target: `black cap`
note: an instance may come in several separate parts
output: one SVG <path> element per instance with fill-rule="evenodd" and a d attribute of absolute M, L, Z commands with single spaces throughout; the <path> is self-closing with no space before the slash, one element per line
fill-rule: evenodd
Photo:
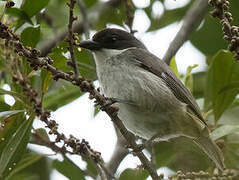
<path fill-rule="evenodd" d="M 96 33 L 91 40 L 82 41 L 79 45 L 80 47 L 85 48 L 91 50 L 100 50 L 101 48 L 110 49 L 114 49 L 121 50 L 126 49 L 131 47 L 135 47 L 139 48 L 146 49 L 142 42 L 141 42 L 137 39 L 131 34 L 125 31 L 119 29 L 113 28 L 106 28 Z"/>

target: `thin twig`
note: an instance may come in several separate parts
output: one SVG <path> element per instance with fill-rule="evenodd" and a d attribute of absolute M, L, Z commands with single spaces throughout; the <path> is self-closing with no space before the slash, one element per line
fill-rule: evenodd
<path fill-rule="evenodd" d="M 102 107 L 106 107 L 102 109 L 108 114 L 108 115 L 114 123 L 118 128 L 121 133 L 128 142 L 130 146 L 138 157 L 142 163 L 144 168 L 147 169 L 153 180 L 157 180 L 162 179 L 158 175 L 153 165 L 147 158 L 141 150 L 140 146 L 136 142 L 136 137 L 126 129 L 121 120 L 118 118 L 117 113 L 118 109 L 112 106 L 105 106 L 107 103 L 107 99 L 102 95 L 101 95 L 99 91 L 95 89 L 93 84 L 91 81 L 85 80 L 82 76 L 77 77 L 73 77 L 72 74 L 63 72 L 55 68 L 52 64 L 53 60 L 49 57 L 40 57 L 40 52 L 35 49 L 31 49 L 26 47 L 19 41 L 19 37 L 12 32 L 6 25 L 0 23 L 0 38 L 5 39 L 15 47 L 15 51 L 18 55 L 26 57 L 28 61 L 33 69 L 43 68 L 52 73 L 54 80 L 63 79 L 68 81 L 77 86 L 79 86 L 82 92 L 88 92 L 90 95 L 90 99 L 95 99 L 95 102 Z M 55 122 L 50 122 L 54 124 L 50 124 L 47 126 L 53 127 L 57 126 Z M 48 116 L 47 114 L 42 117 L 44 122 Z M 77 142 L 73 136 L 72 136 L 70 141 Z M 53 133 L 56 133 L 55 128 Z"/>
<path fill-rule="evenodd" d="M 33 134 L 32 132 L 32 137 L 30 141 L 28 142 L 30 143 L 42 146 L 45 146 L 49 148 L 53 151 L 57 153 L 65 154 L 66 152 L 70 154 L 73 153 L 69 151 L 57 146 L 55 143 L 56 142 L 47 141 L 47 140 L 43 138 L 35 132 Z"/>
<path fill-rule="evenodd" d="M 115 147 L 115 149 L 112 156 L 110 160 L 106 165 L 106 168 L 110 171 L 111 171 L 112 174 L 115 174 L 116 171 L 123 159 L 129 154 L 129 150 L 126 147 L 128 143 L 127 142 L 125 138 L 119 133 L 117 133 L 117 143 Z"/>
<path fill-rule="evenodd" d="M 149 144 L 150 146 L 149 145 L 149 149 L 151 156 L 151 162 L 154 164 L 155 168 L 157 163 L 156 160 L 156 156 L 155 147 L 153 143 Z"/>
<path fill-rule="evenodd" d="M 32 132 L 32 137 L 30 141 L 29 142 L 29 143 L 37 145 L 44 146 L 49 148 L 53 151 L 57 153 L 59 153 L 64 157 L 66 157 L 65 149 L 64 151 L 61 150 L 63 149 L 59 147 L 55 144 L 56 143 L 45 139 L 37 133 L 35 131 L 33 134 Z M 81 168 L 81 171 L 85 176 L 89 176 L 94 179 L 95 179 L 95 175 L 91 172 L 87 170 L 82 170 Z M 68 151 L 67 152 L 67 153 L 72 154 L 72 152 Z"/>
<path fill-rule="evenodd" d="M 75 0 L 70 0 L 70 3 L 67 3 L 68 7 L 69 5 L 69 16 L 68 33 L 68 39 L 69 47 L 68 47 L 71 57 L 71 63 L 68 63 L 69 66 L 70 64 L 73 68 L 75 73 L 75 77 L 78 77 L 80 75 L 79 72 L 74 52 L 74 41 L 75 37 L 74 39 L 73 28 L 72 30 L 73 22 L 78 18 L 74 17 L 73 11 L 74 7 L 74 6 L 76 2 Z"/>
<path fill-rule="evenodd" d="M 181 27 L 179 31 L 171 43 L 168 49 L 163 58 L 163 61 L 169 64 L 172 58 L 177 52 L 184 42 L 189 39 L 189 37 L 191 34 L 198 26 L 204 17 L 208 9 L 208 0 L 196 0 L 187 12 L 184 18 L 182 27 Z"/>
<path fill-rule="evenodd" d="M 111 109 L 106 109 L 105 112 L 109 115 L 111 119 L 118 128 L 121 133 L 128 142 L 131 147 L 136 155 L 140 160 L 142 163 L 144 168 L 147 169 L 152 178 L 152 179 L 156 180 L 160 180 L 161 179 L 158 175 L 154 166 L 147 158 L 141 150 L 140 146 L 136 144 L 136 138 L 133 134 L 129 132 L 123 124 L 121 120 L 120 120 L 115 112 L 113 112 L 113 114 Z"/>
<path fill-rule="evenodd" d="M 31 86 L 29 77 L 25 74 L 21 72 L 19 58 L 15 58 L 18 56 L 9 56 L 8 60 L 11 61 L 10 64 L 12 80 L 21 87 L 22 92 L 27 98 L 27 104 L 29 104 L 29 108 L 27 111 L 28 114 L 35 112 L 35 115 L 39 117 L 39 119 L 45 123 L 47 128 L 51 129 L 48 133 L 56 136 L 55 141 L 53 142 L 49 142 L 48 145 L 51 149 L 64 155 L 68 153 L 82 156 L 92 160 L 96 164 L 101 165 L 99 166 L 104 167 L 103 159 L 101 158 L 101 154 L 98 152 L 93 150 L 90 146 L 88 142 L 83 139 L 81 141 L 73 136 L 72 135 L 68 138 L 62 133 L 58 132 L 58 125 L 55 120 L 51 119 L 51 112 L 43 109 L 41 99 L 39 96 L 40 93 Z M 5 27 L 2 29 L 2 23 L 0 29 L 0 36 L 10 34 L 6 33 L 2 33 L 2 30 L 7 30 Z M 6 42 L 6 46 L 9 48 L 14 44 L 11 40 Z M 56 146 L 57 142 L 63 142 L 62 147 Z M 7 36 L 14 38 L 16 41 L 18 37 L 12 33 L 12 36 Z M 29 48 L 23 52 L 27 53 L 31 49 Z M 32 68 L 36 69 L 36 65 L 32 64 Z M 66 150 L 68 146 L 70 150 Z M 14 52 L 19 53 L 19 50 Z M 18 46 L 19 48 L 22 44 Z"/>
<path fill-rule="evenodd" d="M 11 66 L 12 70 L 16 74 L 12 74 L 13 81 L 18 84 L 19 84 L 22 90 L 23 94 L 24 94 L 28 97 L 29 101 L 28 103 L 32 105 L 32 106 L 29 111 L 34 111 L 36 115 L 42 121 L 46 124 L 46 127 L 50 129 L 49 134 L 54 134 L 56 137 L 54 144 L 55 143 L 62 141 L 65 143 L 62 147 L 55 148 L 55 146 L 49 146 L 52 147 L 56 152 L 60 152 L 63 154 L 69 153 L 72 154 L 79 154 L 83 156 L 87 156 L 97 162 L 98 161 L 99 162 L 103 159 L 100 157 L 100 153 L 91 149 L 88 142 L 83 139 L 82 141 L 78 140 L 74 136 L 70 135 L 70 138 L 68 138 L 63 134 L 58 131 L 58 125 L 55 120 L 51 119 L 51 112 L 43 109 L 42 104 L 40 98 L 38 98 L 39 93 L 30 85 L 30 81 L 28 78 L 28 76 L 24 76 L 21 72 L 17 61 L 13 61 Z M 65 147 L 71 147 L 73 151 L 68 151 Z"/>
<path fill-rule="evenodd" d="M 100 171 L 99 175 L 101 178 L 101 180 L 111 180 L 109 179 L 108 179 L 106 174 L 104 170 L 103 170 L 101 166 L 97 165 L 96 168 L 98 171 L 99 173 Z"/>
<path fill-rule="evenodd" d="M 94 6 L 89 9 L 87 15 L 88 17 L 92 17 L 93 14 L 95 18 L 89 18 L 89 24 L 93 24 L 99 20 L 98 17 L 109 8 L 114 8 L 119 6 L 123 0 L 111 0 L 104 3 L 100 2 L 98 3 Z M 49 53 L 50 53 L 52 49 L 58 45 L 62 40 L 64 40 L 68 33 L 68 31 L 67 29 L 62 32 L 63 33 L 58 34 L 52 39 L 42 43 L 43 45 L 39 48 L 41 52 L 41 56 L 45 56 Z M 80 34 L 84 33 L 84 26 L 83 22 L 78 22 L 73 25 L 73 32 L 76 32 Z"/>
<path fill-rule="evenodd" d="M 237 26 L 233 26 L 230 24 L 232 21 L 233 20 L 232 15 L 229 11 L 229 1 L 225 0 L 208 0 L 209 4 L 215 8 L 211 13 L 213 17 L 217 18 L 219 19 L 222 26 L 222 30 L 224 35 L 223 38 L 229 42 L 229 44 L 228 48 L 231 52 L 235 52 L 236 53 L 235 57 L 238 61 L 239 59 L 239 27 Z"/>
<path fill-rule="evenodd" d="M 131 35 L 132 34 L 133 34 L 137 31 L 132 29 L 134 17 L 134 14 L 132 2 L 129 0 L 124 0 L 125 2 L 125 7 L 126 11 L 125 9 L 126 18 L 125 22 L 128 27 L 129 27 Z"/>
<path fill-rule="evenodd" d="M 185 173 L 181 171 L 177 171 L 176 174 L 173 175 L 168 177 L 169 180 L 223 180 L 221 179 L 230 180 L 234 180 L 238 179 L 238 174 L 239 176 L 238 170 L 231 169 L 227 169 L 222 172 L 214 171 L 214 172 L 210 174 L 207 172 L 202 171 L 196 172 L 187 172 Z"/>

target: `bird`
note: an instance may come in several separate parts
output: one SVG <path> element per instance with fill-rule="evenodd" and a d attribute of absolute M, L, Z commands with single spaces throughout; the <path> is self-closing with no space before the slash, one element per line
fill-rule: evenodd
<path fill-rule="evenodd" d="M 177 77 L 166 63 L 148 51 L 145 45 L 132 34 L 120 29 L 114 28 L 105 28 L 95 33 L 92 39 L 80 41 L 79 46 L 92 52 L 96 66 L 96 71 L 102 93 L 113 102 L 115 106 L 119 108 L 118 116 L 129 131 L 143 139 L 159 142 L 168 140 L 179 137 L 185 137 L 197 144 L 200 149 L 204 151 L 215 164 L 217 168 L 222 171 L 225 167 L 223 154 L 217 145 L 210 137 L 210 131 L 206 122 L 201 113 L 200 109 L 191 93 Z"/>

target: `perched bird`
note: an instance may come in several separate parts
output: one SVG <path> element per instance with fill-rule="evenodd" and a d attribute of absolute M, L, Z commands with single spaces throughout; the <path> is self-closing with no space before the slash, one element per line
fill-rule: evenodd
<path fill-rule="evenodd" d="M 172 71 L 168 65 L 148 51 L 142 42 L 137 39 L 131 34 L 123 30 L 112 28 L 106 28 L 96 33 L 91 40 L 82 41 L 78 46 L 90 50 L 93 54 L 96 65 L 96 70 L 100 85 L 105 96 L 112 99 L 112 101 L 116 101 L 115 105 L 119 108 L 118 116 L 129 131 L 147 140 L 163 141 L 182 136 L 190 139 L 194 142 L 207 154 L 220 170 L 224 169 L 224 162 L 222 153 L 215 143 L 210 139 L 208 126 L 201 114 L 200 110 L 195 100 L 190 92 L 176 76 Z"/>

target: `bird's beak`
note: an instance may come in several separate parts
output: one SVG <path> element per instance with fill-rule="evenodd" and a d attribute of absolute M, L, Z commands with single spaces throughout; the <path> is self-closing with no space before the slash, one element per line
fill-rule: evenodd
<path fill-rule="evenodd" d="M 83 40 L 85 41 L 81 41 L 79 45 L 80 47 L 90 50 L 94 50 L 92 51 L 97 50 L 101 49 L 101 48 L 100 44 L 94 41 L 90 40 Z"/>

